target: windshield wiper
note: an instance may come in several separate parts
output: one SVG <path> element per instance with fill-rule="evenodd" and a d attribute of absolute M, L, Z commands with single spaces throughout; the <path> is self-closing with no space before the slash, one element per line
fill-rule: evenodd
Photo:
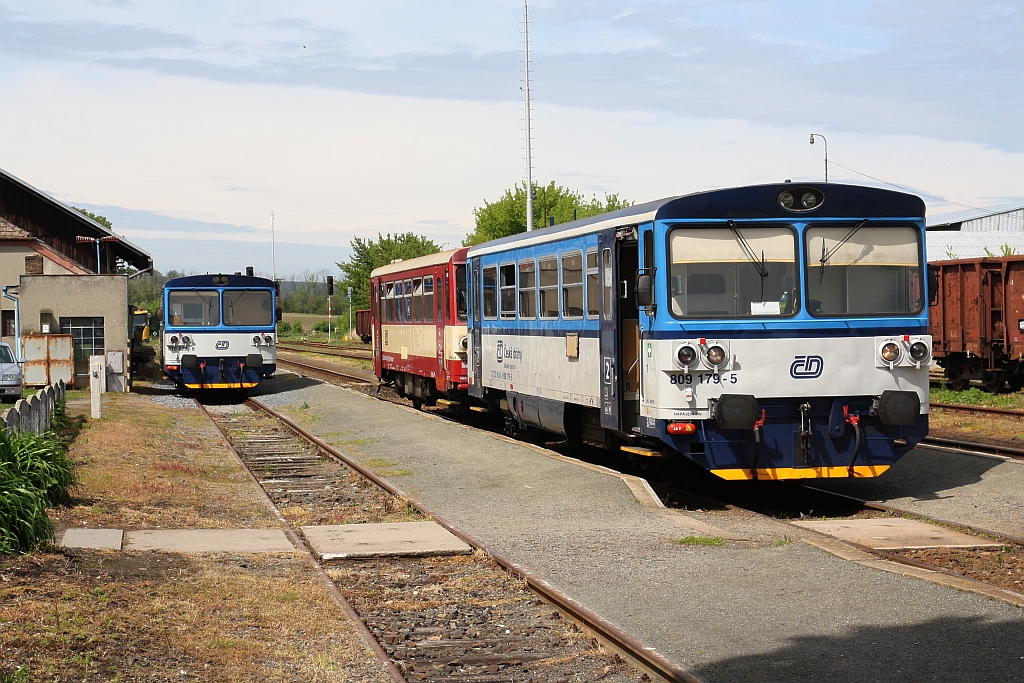
<path fill-rule="evenodd" d="M 769 272 L 767 268 L 763 250 L 762 250 L 760 259 L 758 259 L 755 252 L 740 232 L 734 221 L 729 220 L 727 224 L 732 231 L 749 261 L 755 268 L 761 279 L 761 299 L 763 302 L 764 296 L 764 280 L 769 276 Z"/>
<path fill-rule="evenodd" d="M 192 288 L 192 291 L 206 304 L 208 311 L 212 311 L 213 308 L 212 299 L 208 300 L 195 288 Z"/>
<path fill-rule="evenodd" d="M 843 246 L 863 227 L 867 224 L 868 220 L 864 219 L 848 231 L 832 248 L 827 251 L 824 236 L 822 239 L 822 253 L 819 260 L 820 268 L 819 285 L 822 284 L 826 265 L 832 256 Z"/>

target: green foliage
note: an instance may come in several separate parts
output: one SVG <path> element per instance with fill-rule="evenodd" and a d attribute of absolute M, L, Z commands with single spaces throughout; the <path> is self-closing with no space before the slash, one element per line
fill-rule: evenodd
<path fill-rule="evenodd" d="M 114 228 L 111 221 L 102 215 L 98 215 L 81 208 L 72 206 L 72 208 L 102 225 L 111 230 Z"/>
<path fill-rule="evenodd" d="M 937 403 L 947 403 L 965 405 L 1011 409 L 1024 409 L 1024 394 L 1018 393 L 1007 393 L 993 394 L 974 386 L 964 391 L 954 391 L 950 389 L 943 383 L 942 387 L 930 389 L 930 401 Z"/>
<path fill-rule="evenodd" d="M 1007 243 L 1004 243 L 1000 248 L 1001 256 L 1012 256 L 1016 255 L 1016 249 L 1011 246 Z"/>
<path fill-rule="evenodd" d="M 320 333 L 327 334 L 329 329 L 328 325 L 328 321 L 324 320 L 318 322 L 313 326 L 312 330 Z M 337 335 L 338 331 L 338 326 L 336 322 L 333 325 L 333 334 Z"/>
<path fill-rule="evenodd" d="M 185 274 L 171 269 L 165 274 L 155 270 L 150 272 L 130 278 L 128 282 L 130 304 L 138 309 L 147 310 L 153 317 L 162 305 L 162 290 L 167 280 L 183 276 Z M 125 273 L 129 275 L 136 271 L 131 270 Z"/>
<path fill-rule="evenodd" d="M 956 260 L 958 257 L 956 253 L 951 246 L 947 245 L 946 252 L 946 258 L 950 260 Z"/>
<path fill-rule="evenodd" d="M 594 196 L 587 200 L 581 192 L 559 186 L 552 180 L 547 186 L 535 186 L 536 198 L 534 202 L 534 227 L 539 228 L 547 226 L 549 217 L 553 217 L 556 224 L 563 223 L 631 206 L 632 202 L 620 199 L 618 194 L 606 194 L 603 201 Z M 469 246 L 523 232 L 526 228 L 526 182 L 506 191 L 495 203 L 485 201 L 484 206 L 473 210 L 476 220 L 476 229 L 463 240 L 463 246 Z"/>
<path fill-rule="evenodd" d="M 64 447 L 52 434 L 42 435 L 21 431 L 10 434 L 5 430 L 0 430 L 0 553 L 24 552 L 44 543 L 52 541 L 53 528 L 45 509 L 69 501 L 69 490 L 77 481 L 75 468 Z"/>
<path fill-rule="evenodd" d="M 674 542 L 678 544 L 694 546 L 722 546 L 725 542 L 724 538 L 715 536 L 687 536 Z"/>
<path fill-rule="evenodd" d="M 297 279 L 283 282 L 281 294 L 281 306 L 284 312 L 327 315 L 327 293 L 326 278 L 328 274 L 326 270 L 314 271 L 306 270 Z"/>
<path fill-rule="evenodd" d="M 350 242 L 353 253 L 347 262 L 337 264 L 344 276 L 336 285 L 336 290 L 343 296 L 347 294 L 346 287 L 353 287 L 353 308 L 358 309 L 368 308 L 370 304 L 370 273 L 376 268 L 389 264 L 396 259 L 406 260 L 439 252 L 439 247 L 427 237 L 408 232 L 403 234 L 378 235 L 378 240 L 355 238 Z M 338 315 L 343 314 L 339 307 Z"/>
<path fill-rule="evenodd" d="M 284 335 L 292 333 L 292 325 L 288 322 L 281 322 L 277 324 L 277 331 L 279 335 Z"/>
<path fill-rule="evenodd" d="M 20 666 L 11 675 L 4 674 L 0 674 L 0 683 L 26 683 L 30 680 L 29 675 L 29 670 L 24 666 Z"/>

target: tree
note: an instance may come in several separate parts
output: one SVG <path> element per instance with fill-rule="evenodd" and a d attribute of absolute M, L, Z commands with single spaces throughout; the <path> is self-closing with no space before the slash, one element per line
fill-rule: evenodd
<path fill-rule="evenodd" d="M 311 271 L 306 269 L 296 280 L 282 282 L 281 297 L 281 306 L 284 312 L 291 313 L 320 314 L 327 315 L 327 297 L 326 278 L 328 274 L 326 270 Z"/>
<path fill-rule="evenodd" d="M 408 232 L 404 234 L 378 235 L 377 241 L 355 237 L 351 242 L 353 253 L 347 262 L 337 264 L 343 274 L 337 289 L 339 296 L 347 296 L 347 287 L 353 287 L 353 307 L 357 309 L 370 307 L 370 274 L 374 269 L 389 264 L 396 259 L 406 260 L 439 252 L 439 247 L 427 237 Z"/>
<path fill-rule="evenodd" d="M 98 215 L 81 208 L 72 206 L 72 208 L 76 210 L 100 224 L 113 231 L 113 226 L 111 221 L 102 215 Z"/>
<path fill-rule="evenodd" d="M 620 199 L 618 194 L 606 194 L 603 201 L 594 196 L 587 200 L 581 192 L 557 185 L 553 180 L 548 185 L 535 187 L 536 197 L 534 201 L 534 227 L 548 226 L 549 217 L 553 217 L 556 223 L 563 223 L 631 206 L 632 202 Z M 485 201 L 483 207 L 475 208 L 476 226 L 474 232 L 469 234 L 463 242 L 463 246 L 469 246 L 523 232 L 526 228 L 526 182 L 506 191 L 500 199 L 493 203 Z"/>

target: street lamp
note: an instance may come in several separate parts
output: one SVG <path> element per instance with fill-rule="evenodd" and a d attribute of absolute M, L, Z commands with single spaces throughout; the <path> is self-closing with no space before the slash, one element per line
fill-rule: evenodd
<path fill-rule="evenodd" d="M 810 144 L 813 145 L 815 141 L 814 138 L 819 137 L 823 140 L 824 144 L 824 153 L 825 175 L 825 182 L 828 183 L 828 168 L 827 145 L 827 140 L 824 135 L 818 134 L 810 134 Z"/>
<path fill-rule="evenodd" d="M 96 242 L 97 262 L 96 274 L 101 274 L 101 259 L 100 242 L 118 242 L 119 238 L 116 236 L 107 236 L 96 238 L 90 237 L 76 236 L 76 242 L 81 243 L 85 243 Z"/>

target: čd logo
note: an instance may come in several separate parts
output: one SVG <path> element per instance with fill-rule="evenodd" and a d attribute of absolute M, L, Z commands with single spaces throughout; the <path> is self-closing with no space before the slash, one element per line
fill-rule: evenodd
<path fill-rule="evenodd" d="M 795 379 L 813 379 L 821 376 L 823 369 L 823 357 L 816 355 L 810 355 L 806 356 L 795 356 L 790 368 L 790 375 Z"/>

